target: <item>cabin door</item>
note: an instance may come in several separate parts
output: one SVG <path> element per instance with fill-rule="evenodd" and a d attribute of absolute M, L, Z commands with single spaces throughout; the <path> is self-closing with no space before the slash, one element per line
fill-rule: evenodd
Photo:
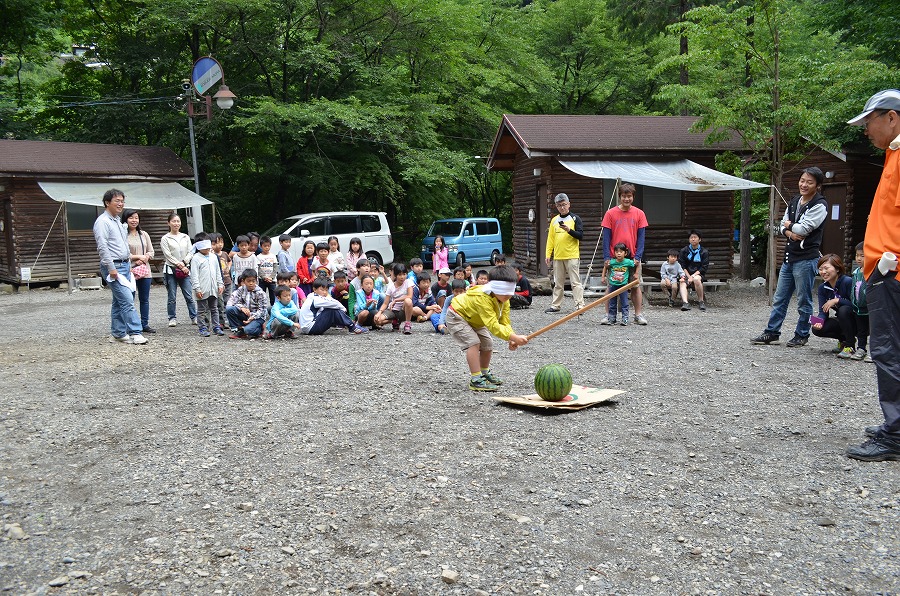
<path fill-rule="evenodd" d="M 847 221 L 846 210 L 847 184 L 836 183 L 823 185 L 823 193 L 828 204 L 828 211 L 824 225 L 821 249 L 822 254 L 833 253 L 839 255 L 848 267 L 848 271 L 852 269 L 852 259 L 855 255 L 852 247 L 846 247 L 845 233 Z M 851 263 L 847 262 L 847 257 L 851 257 Z"/>

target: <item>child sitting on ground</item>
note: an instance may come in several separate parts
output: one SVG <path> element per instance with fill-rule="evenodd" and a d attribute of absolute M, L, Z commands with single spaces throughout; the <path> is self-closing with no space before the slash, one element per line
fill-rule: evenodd
<path fill-rule="evenodd" d="M 297 289 L 298 285 L 297 276 L 296 272 L 278 272 L 276 276 L 276 301 L 277 299 L 277 286 L 286 286 L 290 289 L 291 295 L 291 299 L 299 309 L 305 296 L 304 294 L 301 298 L 300 293 L 303 291 Z M 274 302 L 272 304 L 274 307 Z"/>
<path fill-rule="evenodd" d="M 437 304 L 430 290 L 431 282 L 431 275 L 426 271 L 422 271 L 419 275 L 418 283 L 413 289 L 413 315 L 418 323 L 428 321 L 432 314 L 439 313 L 441 309 Z"/>
<path fill-rule="evenodd" d="M 333 327 L 346 327 L 349 333 L 360 334 L 368 332 L 368 330 L 351 321 L 344 307 L 328 294 L 328 283 L 325 279 L 317 278 L 313 283 L 313 293 L 304 302 L 299 315 L 300 328 L 302 333 L 308 335 L 321 335 Z"/>
<path fill-rule="evenodd" d="M 413 285 L 418 285 L 418 276 L 423 272 L 424 268 L 423 260 L 417 257 L 410 260 L 409 265 L 409 269 L 408 276 L 412 281 Z"/>
<path fill-rule="evenodd" d="M 454 297 L 465 293 L 466 289 L 466 285 L 464 280 L 453 280 L 451 284 L 451 294 L 447 296 L 442 309 L 440 313 L 434 314 L 430 318 L 436 332 L 443 335 L 446 334 L 446 317 Z"/>
<path fill-rule="evenodd" d="M 663 291 L 668 293 L 668 302 L 669 306 L 674 306 L 676 297 L 680 295 L 682 304 L 681 310 L 686 311 L 691 309 L 688 299 L 686 280 L 686 274 L 681 265 L 678 261 L 679 251 L 675 249 L 670 249 L 667 254 L 667 261 L 661 265 L 660 274 L 660 286 Z"/>
<path fill-rule="evenodd" d="M 453 279 L 459 279 L 465 281 L 467 287 L 473 283 L 468 279 L 465 268 L 461 267 L 456 267 L 453 271 Z"/>
<path fill-rule="evenodd" d="M 516 271 L 517 277 L 515 292 L 514 296 L 510 300 L 510 307 L 513 309 L 520 309 L 529 308 L 532 303 L 532 298 L 530 282 L 522 273 L 521 268 L 516 262 L 509 265 Z"/>
<path fill-rule="evenodd" d="M 454 297 L 446 317 L 447 328 L 454 339 L 463 349 L 470 372 L 469 389 L 475 391 L 496 391 L 503 382 L 491 372 L 490 363 L 493 349 L 492 334 L 508 342 L 509 349 L 514 350 L 528 342 L 527 336 L 515 334 L 510 324 L 508 300 L 514 295 L 516 274 L 512 268 L 504 265 L 491 270 L 489 283 L 481 286 L 470 287 L 464 294 Z"/>
<path fill-rule="evenodd" d="M 339 270 L 334 272 L 333 281 L 333 285 L 330 290 L 329 294 L 342 305 L 349 315 L 351 306 L 349 303 L 350 293 L 348 277 L 346 272 L 342 270 Z"/>
<path fill-rule="evenodd" d="M 355 262 L 354 267 L 357 275 L 350 280 L 348 302 L 348 314 L 351 319 L 356 319 L 356 294 L 361 291 L 361 277 L 369 274 L 369 263 L 368 258 L 362 257 Z"/>
<path fill-rule="evenodd" d="M 613 251 L 615 258 L 609 261 L 608 272 L 607 293 L 611 293 L 629 283 L 635 264 L 633 260 L 628 257 L 629 251 L 625 244 L 620 242 L 615 245 Z M 609 300 L 608 305 L 608 315 L 601 320 L 601 325 L 612 325 L 616 323 L 617 311 L 620 304 L 622 314 L 621 325 L 627 326 L 629 309 L 628 292 L 624 292 Z"/>
<path fill-rule="evenodd" d="M 226 315 L 233 332 L 230 339 L 252 339 L 261 335 L 264 323 L 267 317 L 269 305 L 267 294 L 258 287 L 258 275 L 255 269 L 245 269 L 237 281 L 240 285 L 232 294 L 226 308 Z"/>
<path fill-rule="evenodd" d="M 431 286 L 431 292 L 439 306 L 443 309 L 446 298 L 452 295 L 452 290 L 450 280 L 452 273 L 450 269 L 444 266 L 437 274 L 437 281 Z"/>
<path fill-rule="evenodd" d="M 487 271 L 482 269 L 477 272 L 475 276 L 475 285 L 483 285 L 487 283 L 489 279 Z"/>
<path fill-rule="evenodd" d="M 393 280 L 386 284 L 384 290 L 385 298 L 384 302 L 380 308 L 375 320 L 376 325 L 381 326 L 391 320 L 394 331 L 400 328 L 401 318 L 403 322 L 403 333 L 409 335 L 412 331 L 411 325 L 412 313 L 412 300 L 414 284 L 408 277 L 406 266 L 402 263 L 394 263 L 392 268 Z"/>
<path fill-rule="evenodd" d="M 369 274 L 362 274 L 362 276 L 357 278 L 360 282 L 360 289 L 356 292 L 355 297 L 356 302 L 354 310 L 357 324 L 364 326 L 375 327 L 375 317 L 384 302 L 384 295 L 374 288 L 374 279 Z"/>
<path fill-rule="evenodd" d="M 299 309 L 292 299 L 291 288 L 285 285 L 278 285 L 275 290 L 276 300 L 272 307 L 270 316 L 266 324 L 263 336 L 266 339 L 273 339 L 281 337 L 291 339 L 295 337 L 293 332 L 300 329 L 299 316 Z"/>
<path fill-rule="evenodd" d="M 195 293 L 197 307 L 198 333 L 205 338 L 210 336 L 210 321 L 215 335 L 224 335 L 220 322 L 217 300 L 224 290 L 224 286 L 217 256 L 211 253 L 211 241 L 207 239 L 196 243 L 195 247 L 197 252 L 190 262 L 190 281 Z"/>

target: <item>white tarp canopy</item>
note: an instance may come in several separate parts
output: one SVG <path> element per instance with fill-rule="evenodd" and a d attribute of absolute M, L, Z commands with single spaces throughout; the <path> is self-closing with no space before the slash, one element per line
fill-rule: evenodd
<path fill-rule="evenodd" d="M 174 182 L 118 182 L 111 180 L 105 182 L 61 182 L 39 181 L 39 185 L 50 198 L 56 201 L 103 207 L 102 196 L 108 189 L 115 188 L 121 190 L 126 195 L 126 208 L 140 210 L 164 210 L 173 211 L 180 208 L 198 207 L 212 202 Z"/>
<path fill-rule="evenodd" d="M 756 188 L 768 188 L 769 185 L 758 183 L 729 175 L 706 167 L 686 159 L 680 160 L 650 162 L 646 161 L 559 161 L 563 166 L 577 174 L 593 178 L 616 179 L 642 185 L 675 190 L 699 192 L 740 190 Z"/>

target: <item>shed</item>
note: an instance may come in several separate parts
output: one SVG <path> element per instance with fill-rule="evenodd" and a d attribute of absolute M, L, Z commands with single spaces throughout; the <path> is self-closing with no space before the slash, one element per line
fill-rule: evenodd
<path fill-rule="evenodd" d="M 582 217 L 585 232 L 581 247 L 581 269 L 587 269 L 598 242 L 603 215 L 610 205 L 615 205 L 615 180 L 579 175 L 562 163 L 607 161 L 661 163 L 688 160 L 714 170 L 716 155 L 726 151 L 742 153 L 742 143 L 734 138 L 710 145 L 705 142 L 707 134 L 690 132 L 696 117 L 630 116 L 504 115 L 487 161 L 488 170 L 513 171 L 512 240 L 516 260 L 531 274 L 545 275 L 548 271 L 544 261 L 548 223 L 555 214 L 552 197 L 563 191 L 569 196 L 573 212 Z M 710 252 L 710 278 L 728 279 L 732 272 L 734 222 L 734 188 L 704 192 L 659 188 L 645 184 L 637 184 L 635 204 L 646 212 L 649 224 L 645 242 L 644 261 L 664 261 L 668 249 L 684 247 L 692 228 L 703 232 L 703 244 Z M 602 245 L 595 258 L 593 271 L 598 272 L 602 265 Z"/>
<path fill-rule="evenodd" d="M 67 281 L 79 276 L 98 274 L 99 261 L 92 229 L 94 221 L 102 210 L 102 194 L 107 188 L 119 188 L 126 193 L 126 207 L 141 210 L 141 226 L 152 237 L 157 256 L 161 255 L 159 240 L 168 230 L 166 223 L 167 214 L 176 208 L 208 204 L 207 200 L 181 186 L 178 182 L 192 179 L 193 173 L 189 165 L 168 148 L 160 147 L 17 140 L 0 140 L 0 203 L 2 207 L 0 254 L 0 280 L 14 283 Z"/>

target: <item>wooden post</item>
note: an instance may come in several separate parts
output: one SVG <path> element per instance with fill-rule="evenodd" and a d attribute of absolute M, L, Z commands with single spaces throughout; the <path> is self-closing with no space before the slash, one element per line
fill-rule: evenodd
<path fill-rule="evenodd" d="M 616 290 L 607 294 L 599 299 L 573 312 L 542 328 L 528 335 L 527 338 L 530 342 L 534 338 L 568 321 L 601 304 L 607 303 L 610 299 L 639 285 L 640 281 L 636 279 L 631 282 Z"/>

